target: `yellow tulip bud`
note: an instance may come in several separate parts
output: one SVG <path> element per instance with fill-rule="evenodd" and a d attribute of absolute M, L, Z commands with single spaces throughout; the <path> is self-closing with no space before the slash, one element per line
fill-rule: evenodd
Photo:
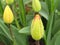
<path fill-rule="evenodd" d="M 32 7 L 35 12 L 39 12 L 41 9 L 41 5 L 39 0 L 32 0 Z"/>
<path fill-rule="evenodd" d="M 36 14 L 36 15 L 33 20 L 31 26 L 31 35 L 34 40 L 40 40 L 44 35 L 44 27 L 41 19 L 39 15 L 40 14 Z"/>
<path fill-rule="evenodd" d="M 3 16 L 3 19 L 5 23 L 12 23 L 14 19 L 14 17 L 12 11 L 8 5 L 5 7 L 5 8 Z"/>
<path fill-rule="evenodd" d="M 13 0 L 6 0 L 7 5 L 8 4 L 11 4 L 15 1 Z"/>

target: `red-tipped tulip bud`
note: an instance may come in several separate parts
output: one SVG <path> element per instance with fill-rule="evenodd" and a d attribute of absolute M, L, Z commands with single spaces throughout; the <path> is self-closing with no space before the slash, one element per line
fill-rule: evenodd
<path fill-rule="evenodd" d="M 40 40 L 44 35 L 44 27 L 40 16 L 38 15 L 40 14 L 36 14 L 32 22 L 31 27 L 31 35 L 34 40 Z"/>

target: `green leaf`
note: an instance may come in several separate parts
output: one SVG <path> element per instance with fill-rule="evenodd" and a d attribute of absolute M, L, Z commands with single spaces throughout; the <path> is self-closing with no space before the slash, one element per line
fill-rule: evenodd
<path fill-rule="evenodd" d="M 60 12 L 60 0 L 57 0 L 58 4 L 57 2 L 57 8 Z"/>
<path fill-rule="evenodd" d="M 1 34 L 0 35 L 0 39 L 3 43 L 4 42 L 5 45 L 12 45 L 12 41 L 8 38 Z"/>
<path fill-rule="evenodd" d="M 53 35 L 59 31 L 60 27 L 60 19 L 58 20 L 56 20 L 54 26 L 52 30 L 52 35 Z"/>
<path fill-rule="evenodd" d="M 20 16 L 19 14 L 21 23 L 23 26 L 26 26 L 26 14 L 24 6 L 23 0 L 18 0 L 19 7 L 20 11 Z"/>
<path fill-rule="evenodd" d="M 31 2 L 31 0 L 23 0 L 25 5 L 26 4 L 27 4 Z"/>
<path fill-rule="evenodd" d="M 16 44 L 19 45 L 29 45 L 28 42 L 29 44 L 28 40 L 28 36 L 24 34 L 21 34 L 17 31 L 19 31 L 15 26 L 11 25 L 12 31 L 14 35 Z"/>
<path fill-rule="evenodd" d="M 55 45 L 60 45 L 60 35 L 56 38 Z"/>
<path fill-rule="evenodd" d="M 55 42 L 58 36 L 60 36 L 60 31 L 59 31 L 52 37 L 51 41 L 51 45 L 55 45 Z"/>
<path fill-rule="evenodd" d="M 55 14 L 54 17 L 54 22 L 52 30 L 52 35 L 56 35 L 54 34 L 57 33 L 60 29 L 60 15 Z"/>
<path fill-rule="evenodd" d="M 30 26 L 33 18 L 34 18 L 34 15 L 26 15 L 26 22 L 28 26 Z"/>
<path fill-rule="evenodd" d="M 57 7 L 58 1 L 59 0 L 45 0 L 49 10 L 49 14 L 55 11 Z"/>
<path fill-rule="evenodd" d="M 46 1 L 48 5 L 49 11 L 49 16 L 50 14 L 48 21 L 46 30 L 47 32 L 45 33 L 49 34 L 47 36 L 47 41 L 46 45 L 50 45 L 51 33 L 53 26 L 54 21 L 53 23 L 54 19 L 54 15 L 55 17 L 54 13 L 56 9 L 56 4 L 54 0 L 46 0 Z M 57 0 L 56 1 L 57 3 Z"/>
<path fill-rule="evenodd" d="M 41 16 L 42 16 L 46 19 L 48 20 L 49 12 L 48 13 L 48 8 L 45 2 L 41 2 L 41 4 L 42 8 L 40 12 L 39 12 Z"/>
<path fill-rule="evenodd" d="M 0 1 L 0 13 L 1 17 L 3 13 L 2 3 L 1 5 L 1 0 Z"/>
<path fill-rule="evenodd" d="M 0 29 L 0 34 L 4 34 L 3 35 L 5 34 L 1 28 Z"/>
<path fill-rule="evenodd" d="M 10 33 L 8 28 L 0 18 L 0 28 L 2 29 L 2 33 L 4 33 L 4 35 L 8 37 L 8 38 L 12 40 Z"/>
<path fill-rule="evenodd" d="M 46 3 L 48 7 L 50 13 L 51 9 L 51 0 L 45 0 Z"/>
<path fill-rule="evenodd" d="M 46 44 L 49 45 L 50 45 L 51 33 L 52 29 L 53 21 L 54 14 L 51 14 L 48 21 L 46 31 L 47 36 L 47 40 Z"/>
<path fill-rule="evenodd" d="M 23 28 L 18 32 L 20 33 L 28 35 L 30 35 L 30 26 L 28 26 Z"/>

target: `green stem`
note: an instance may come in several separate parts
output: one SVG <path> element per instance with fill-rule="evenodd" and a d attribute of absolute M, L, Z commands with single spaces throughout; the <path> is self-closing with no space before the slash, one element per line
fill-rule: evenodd
<path fill-rule="evenodd" d="M 9 24 L 9 29 L 11 36 L 13 40 L 13 45 L 16 45 L 16 41 L 13 33 L 11 28 L 11 24 Z"/>
<path fill-rule="evenodd" d="M 40 45 L 40 42 L 38 41 L 36 41 L 36 45 Z"/>
<path fill-rule="evenodd" d="M 47 30 L 47 40 L 46 45 L 49 45 L 50 44 L 51 36 L 51 32 L 53 23 L 53 19 L 54 15 L 52 15 L 54 14 L 50 15 L 48 22 L 46 32 Z"/>
<path fill-rule="evenodd" d="M 19 23 L 15 15 L 15 22 L 18 29 L 21 29 L 21 26 L 19 26 Z"/>
<path fill-rule="evenodd" d="M 47 41 L 46 34 L 47 33 L 44 33 L 44 37 L 43 38 L 45 42 L 45 45 L 46 45 L 46 39 Z"/>
<path fill-rule="evenodd" d="M 21 25 L 20 27 L 16 14 L 17 15 L 15 12 L 16 11 L 15 6 L 16 5 L 12 6 L 14 5 L 10 5 L 13 11 L 15 20 L 16 25 L 18 29 L 21 29 Z"/>
<path fill-rule="evenodd" d="M 3 8 L 1 2 L 1 0 L 0 1 L 0 17 L 2 17 L 3 13 Z"/>
<path fill-rule="evenodd" d="M 51 33 L 53 22 L 53 20 L 54 14 L 51 14 L 49 18 L 46 31 L 48 30 L 47 35 L 48 33 L 47 38 L 47 40 L 46 45 L 49 45 L 50 43 L 51 37 Z"/>
<path fill-rule="evenodd" d="M 51 42 L 51 32 L 53 24 L 54 14 L 54 12 L 56 8 L 55 4 L 56 5 L 54 1 L 55 0 L 46 0 L 47 6 L 48 4 L 49 12 L 49 17 L 46 30 L 47 35 L 47 39 L 46 42 L 47 40 L 46 45 L 51 45 L 50 40 Z"/>
<path fill-rule="evenodd" d="M 23 26 L 26 26 L 26 15 L 24 14 L 26 14 L 24 6 L 23 0 L 18 0 L 19 4 L 20 11 L 20 15 L 18 16 L 20 16 L 20 20 Z"/>
<path fill-rule="evenodd" d="M 48 7 L 49 13 L 50 15 L 51 9 L 51 0 L 45 0 L 46 3 Z"/>
<path fill-rule="evenodd" d="M 9 23 L 9 30 L 12 38 L 13 38 L 13 34 Z"/>

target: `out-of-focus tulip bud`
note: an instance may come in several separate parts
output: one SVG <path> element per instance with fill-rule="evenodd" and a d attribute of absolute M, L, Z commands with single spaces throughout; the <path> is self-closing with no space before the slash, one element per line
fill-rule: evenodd
<path fill-rule="evenodd" d="M 5 8 L 3 16 L 3 19 L 5 23 L 9 23 L 9 24 L 13 22 L 14 18 L 12 11 L 8 5 L 5 7 Z"/>
<path fill-rule="evenodd" d="M 11 4 L 15 1 L 13 0 L 6 0 L 7 5 L 8 4 Z"/>
<path fill-rule="evenodd" d="M 34 40 L 40 40 L 44 35 L 44 27 L 41 19 L 39 15 L 40 14 L 36 14 L 32 22 L 31 27 L 31 35 Z"/>
<path fill-rule="evenodd" d="M 39 12 L 41 9 L 41 5 L 39 0 L 32 0 L 32 7 L 35 12 Z"/>

